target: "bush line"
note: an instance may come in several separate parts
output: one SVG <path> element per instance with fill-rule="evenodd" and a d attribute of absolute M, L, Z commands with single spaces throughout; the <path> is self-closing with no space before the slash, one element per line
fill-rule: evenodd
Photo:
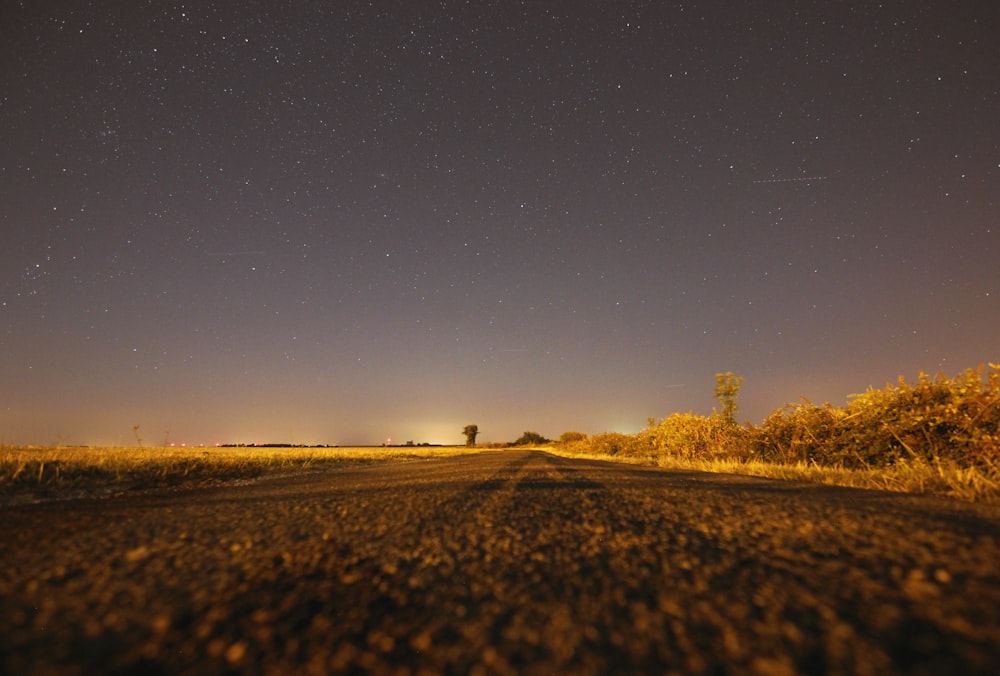
<path fill-rule="evenodd" d="M 726 412 L 705 416 L 679 412 L 658 421 L 653 420 L 637 434 L 605 433 L 583 438 L 575 432 L 559 446 L 567 451 L 641 462 L 663 466 L 682 466 L 797 478 L 906 491 L 952 495 L 968 499 L 993 500 L 1000 497 L 1000 365 L 992 364 L 964 371 L 954 378 L 921 372 L 913 384 L 900 377 L 898 383 L 851 396 L 847 406 L 815 405 L 807 400 L 775 410 L 759 425 L 737 425 Z"/>

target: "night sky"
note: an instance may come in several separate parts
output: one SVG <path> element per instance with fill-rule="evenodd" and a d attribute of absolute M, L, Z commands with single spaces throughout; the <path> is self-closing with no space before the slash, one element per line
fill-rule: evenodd
<path fill-rule="evenodd" d="M 533 1 L 122 1 L 0 2 L 0 432 L 5 443 L 133 444 L 135 424 L 144 443 L 462 443 L 465 424 L 479 424 L 481 441 L 511 441 L 527 429 L 553 438 L 568 430 L 633 432 L 670 412 L 712 413 L 714 374 L 729 370 L 745 377 L 738 418 L 756 423 L 787 402 L 846 403 L 848 395 L 924 372 L 952 374 L 1000 358 L 1000 11 L 995 0 L 854 2 L 789 0 L 771 2 Z"/>

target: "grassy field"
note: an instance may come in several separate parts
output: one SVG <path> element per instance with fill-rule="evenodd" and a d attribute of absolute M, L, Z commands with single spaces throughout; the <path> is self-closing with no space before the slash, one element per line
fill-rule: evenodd
<path fill-rule="evenodd" d="M 331 466 L 353 466 L 457 455 L 471 451 L 463 447 L 389 447 L 341 448 L 281 447 L 58 447 L 6 447 L 0 448 L 0 499 L 29 501 L 35 499 L 104 495 L 126 491 L 180 485 L 200 485 L 253 479 L 264 475 Z"/>

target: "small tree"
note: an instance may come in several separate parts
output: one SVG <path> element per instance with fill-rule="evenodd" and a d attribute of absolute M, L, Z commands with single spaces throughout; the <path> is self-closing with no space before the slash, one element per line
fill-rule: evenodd
<path fill-rule="evenodd" d="M 722 408 L 720 413 L 725 421 L 732 424 L 736 424 L 737 396 L 743 382 L 743 377 L 734 375 L 732 372 L 716 373 L 716 384 L 714 392 L 714 397 L 719 400 Z"/>
<path fill-rule="evenodd" d="M 474 424 L 464 426 L 463 433 L 466 438 L 466 446 L 471 448 L 475 446 L 478 433 L 478 425 Z"/>

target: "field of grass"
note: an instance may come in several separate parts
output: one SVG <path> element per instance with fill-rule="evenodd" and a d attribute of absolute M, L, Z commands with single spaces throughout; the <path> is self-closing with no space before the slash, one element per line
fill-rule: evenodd
<path fill-rule="evenodd" d="M 58 447 L 7 447 L 0 448 L 0 499 L 17 500 L 103 495 L 126 491 L 178 485 L 200 485 L 253 479 L 264 475 L 331 466 L 355 466 L 463 454 L 471 451 L 463 447 L 368 447 L 364 448 L 258 447 Z"/>

